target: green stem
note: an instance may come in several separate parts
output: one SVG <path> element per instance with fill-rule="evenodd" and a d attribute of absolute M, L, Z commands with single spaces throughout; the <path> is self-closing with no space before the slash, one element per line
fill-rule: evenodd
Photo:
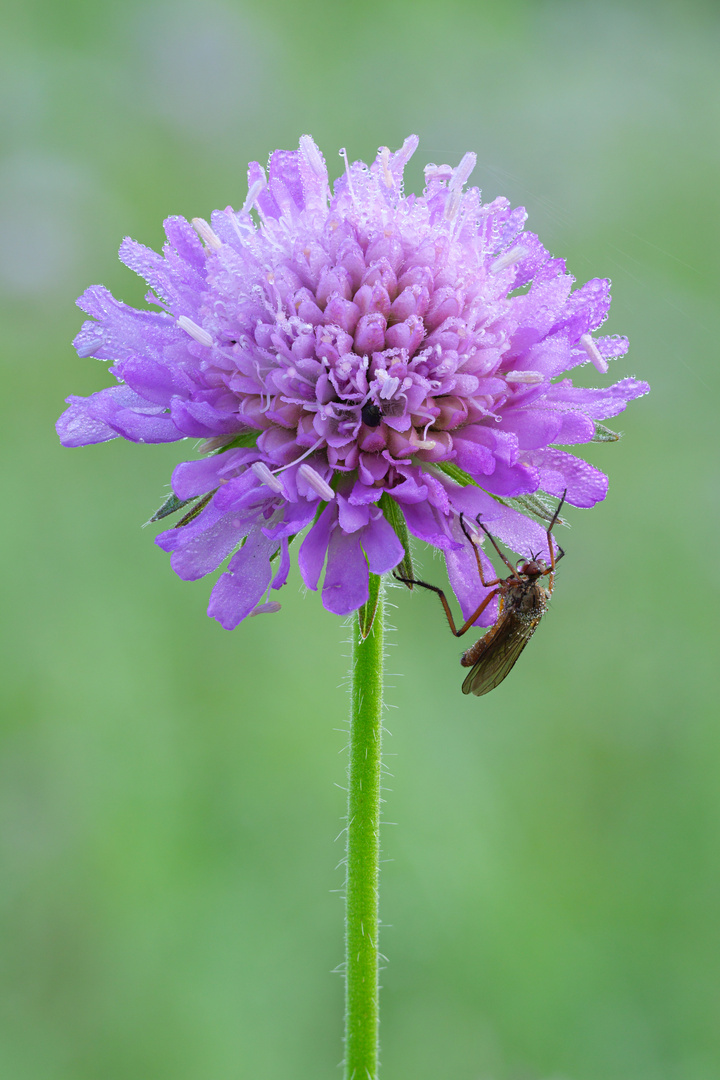
<path fill-rule="evenodd" d="M 350 757 L 348 776 L 347 870 L 346 889 L 346 983 L 345 1080 L 376 1080 L 378 1065 L 379 989 L 378 980 L 378 912 L 381 749 L 383 695 L 383 598 L 379 595 L 371 630 L 364 639 L 357 614 L 353 622 Z"/>

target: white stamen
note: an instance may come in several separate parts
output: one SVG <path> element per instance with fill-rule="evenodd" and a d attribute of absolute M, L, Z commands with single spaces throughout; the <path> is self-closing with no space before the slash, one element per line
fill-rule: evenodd
<path fill-rule="evenodd" d="M 394 179 L 389 167 L 390 155 L 390 150 L 388 146 L 384 146 L 379 149 L 379 156 L 382 166 L 385 184 L 390 189 L 392 189 L 394 185 Z"/>
<path fill-rule="evenodd" d="M 401 148 L 394 154 L 394 162 L 399 170 L 404 170 L 405 166 L 412 156 L 417 148 L 419 139 L 417 135 L 410 135 L 405 139 Z"/>
<path fill-rule="evenodd" d="M 324 163 L 321 155 L 317 146 L 309 135 L 302 135 L 299 140 L 300 150 L 304 158 L 318 178 L 322 180 L 327 180 L 327 175 Z"/>
<path fill-rule="evenodd" d="M 532 384 L 538 384 L 544 382 L 544 377 L 542 373 L 534 370 L 515 370 L 504 374 L 505 381 L 509 383 Z"/>
<path fill-rule="evenodd" d="M 218 249 L 222 246 L 222 242 L 208 222 L 201 218 L 197 217 L 192 219 L 192 224 L 198 234 L 209 248 Z"/>
<path fill-rule="evenodd" d="M 263 190 L 267 183 L 267 181 L 263 173 L 263 176 L 255 181 L 248 190 L 248 194 L 242 208 L 241 213 L 249 213 L 250 210 L 254 205 L 258 195 Z"/>
<path fill-rule="evenodd" d="M 420 450 L 426 449 L 429 450 L 434 449 L 437 444 L 435 440 L 428 440 L 412 439 L 411 441 L 414 448 Z"/>
<path fill-rule="evenodd" d="M 496 258 L 489 271 L 493 274 L 497 274 L 516 263 L 528 253 L 526 248 L 521 245 L 516 245 Z"/>
<path fill-rule="evenodd" d="M 284 494 L 283 485 L 263 462 L 258 461 L 251 464 L 250 468 L 262 484 L 266 484 L 270 489 L 279 494 Z"/>
<path fill-rule="evenodd" d="M 356 197 L 352 182 L 351 173 L 346 148 L 340 148 L 339 154 L 343 159 L 345 163 L 345 169 L 347 177 L 348 186 L 353 202 L 356 200 Z"/>
<path fill-rule="evenodd" d="M 385 401 L 393 397 L 400 385 L 400 378 L 388 376 L 386 372 L 377 371 L 377 377 L 381 384 L 379 392 L 379 397 Z M 379 377 L 381 374 L 385 377 L 381 379 Z"/>
<path fill-rule="evenodd" d="M 320 437 L 306 452 L 296 459 L 290 462 L 286 465 L 279 468 L 274 471 L 276 475 L 291 467 L 300 463 L 317 449 L 318 449 L 324 441 L 324 437 Z"/>
<path fill-rule="evenodd" d="M 199 343 L 208 347 L 213 346 L 213 339 L 209 333 L 198 325 L 187 316 L 180 316 L 176 321 L 176 325 L 185 331 Z"/>
<path fill-rule="evenodd" d="M 335 493 L 323 478 L 310 466 L 306 464 L 301 464 L 298 470 L 298 475 L 302 477 L 309 486 L 313 488 L 322 499 L 328 502 L 335 498 Z"/>
<path fill-rule="evenodd" d="M 274 601 L 269 601 L 255 607 L 250 613 L 250 617 L 266 613 L 275 613 L 281 610 L 281 603 Z"/>
<path fill-rule="evenodd" d="M 468 152 L 463 157 L 453 174 L 448 186 L 449 196 L 443 213 L 447 220 L 454 220 L 462 198 L 462 188 L 472 172 L 476 163 L 476 154 Z"/>
<path fill-rule="evenodd" d="M 450 190 L 461 189 L 465 184 L 474 169 L 476 164 L 477 156 L 474 152 L 467 152 L 463 157 L 455 170 L 449 186 Z"/>
<path fill-rule="evenodd" d="M 590 360 L 599 372 L 604 373 L 608 372 L 608 362 L 601 354 L 595 342 L 590 334 L 585 334 L 580 337 L 580 344 L 582 345 Z"/>

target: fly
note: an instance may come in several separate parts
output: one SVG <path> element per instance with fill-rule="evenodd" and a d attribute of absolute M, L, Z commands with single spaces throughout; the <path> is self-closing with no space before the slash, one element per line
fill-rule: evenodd
<path fill-rule="evenodd" d="M 462 693 L 481 696 L 496 688 L 507 676 L 535 631 L 547 608 L 553 590 L 556 564 L 565 553 L 558 543 L 556 554 L 552 539 L 552 530 L 557 522 L 567 493 L 566 489 L 546 531 L 550 564 L 534 555 L 528 560 L 521 558 L 514 567 L 500 549 L 495 539 L 478 517 L 477 522 L 511 573 L 505 578 L 485 581 L 477 547 L 467 529 L 462 514 L 460 518 L 461 529 L 475 551 L 481 585 L 492 590 L 458 631 L 444 592 L 436 586 L 395 575 L 400 580 L 409 585 L 415 584 L 435 592 L 440 598 L 452 633 L 457 637 L 464 635 L 495 597 L 499 596 L 499 612 L 497 620 L 478 641 L 463 653 L 460 664 L 471 669 L 463 682 Z M 540 581 L 545 576 L 548 580 L 546 588 Z"/>

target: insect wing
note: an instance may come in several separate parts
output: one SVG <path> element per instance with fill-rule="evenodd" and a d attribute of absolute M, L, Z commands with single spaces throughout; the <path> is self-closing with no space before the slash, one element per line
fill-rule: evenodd
<path fill-rule="evenodd" d="M 507 676 L 535 631 L 540 619 L 528 620 L 519 618 L 514 614 L 506 614 L 482 640 L 487 640 L 487 648 L 482 653 L 466 677 L 462 685 L 462 693 L 482 696 L 497 687 Z"/>

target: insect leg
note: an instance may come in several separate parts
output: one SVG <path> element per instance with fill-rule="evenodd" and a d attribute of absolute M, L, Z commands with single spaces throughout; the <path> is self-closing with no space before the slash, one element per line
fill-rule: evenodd
<path fill-rule="evenodd" d="M 551 520 L 547 530 L 547 537 L 551 566 L 551 572 L 554 571 L 556 562 L 566 554 L 558 542 L 557 545 L 559 552 L 556 558 L 552 543 L 552 531 L 559 518 L 561 510 L 567 495 L 567 488 L 566 488 L 555 512 Z"/>
<path fill-rule="evenodd" d="M 460 629 L 456 629 L 454 619 L 449 604 L 443 591 L 438 587 L 419 580 L 405 578 L 393 570 L 393 576 L 398 580 L 409 585 L 417 585 L 436 593 L 440 599 L 451 631 L 457 638 L 463 636 L 470 628 L 500 590 L 497 588 L 485 597 L 476 610 L 463 625 Z"/>
<path fill-rule="evenodd" d="M 486 587 L 490 587 L 500 584 L 501 579 L 498 578 L 490 582 L 485 582 L 478 546 L 473 540 L 465 524 L 464 516 L 461 512 L 459 519 L 462 530 L 472 549 L 475 555 L 476 560 L 481 583 Z M 514 569 L 499 549 L 494 539 L 485 527 L 479 520 L 478 515 L 477 523 L 486 533 L 503 560 L 514 574 Z"/>
<path fill-rule="evenodd" d="M 558 552 L 556 556 L 552 540 L 552 531 L 560 515 L 561 510 L 567 495 L 567 488 L 566 488 L 547 529 L 547 539 L 550 558 L 550 567 L 544 573 L 549 575 L 548 588 L 551 594 L 554 586 L 554 576 L 556 564 L 565 554 L 564 550 L 556 540 Z"/>
<path fill-rule="evenodd" d="M 488 529 L 480 520 L 479 515 L 478 514 L 477 522 L 478 526 L 483 530 L 491 542 L 496 551 L 502 560 L 512 573 L 515 574 L 516 569 L 501 550 L 496 541 Z M 478 556 L 478 564 L 479 562 L 479 554 Z"/>

